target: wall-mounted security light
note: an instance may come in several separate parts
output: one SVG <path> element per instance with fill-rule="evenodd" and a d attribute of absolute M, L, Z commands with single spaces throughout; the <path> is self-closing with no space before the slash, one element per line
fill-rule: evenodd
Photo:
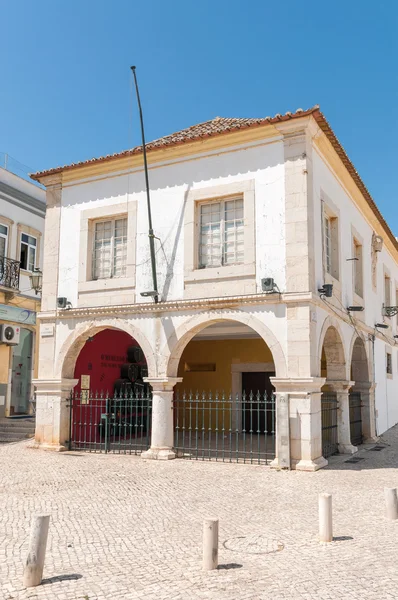
<path fill-rule="evenodd" d="M 66 297 L 57 297 L 57 307 L 60 309 L 70 309 L 72 306 L 71 301 L 70 303 Z"/>
<path fill-rule="evenodd" d="M 261 283 L 262 291 L 265 292 L 270 293 L 275 292 L 279 292 L 279 289 L 273 278 L 269 277 L 267 278 L 263 278 L 261 279 Z"/>
<path fill-rule="evenodd" d="M 360 312 L 364 311 L 364 307 L 360 306 L 348 306 L 347 309 L 348 312 Z"/>
<path fill-rule="evenodd" d="M 320 292 L 321 297 L 324 296 L 329 298 L 332 297 L 333 293 L 333 284 L 324 284 L 323 287 L 318 289 L 319 294 Z"/>
<path fill-rule="evenodd" d="M 144 291 L 146 292 L 142 292 L 139 294 L 143 297 L 158 297 L 158 292 L 156 291 Z"/>
<path fill-rule="evenodd" d="M 388 329 L 389 326 L 387 324 L 383 323 L 376 323 L 375 326 L 375 328 L 386 329 Z"/>
<path fill-rule="evenodd" d="M 383 304 L 382 312 L 383 316 L 390 317 L 390 318 L 397 315 L 398 313 L 398 306 L 384 306 Z"/>

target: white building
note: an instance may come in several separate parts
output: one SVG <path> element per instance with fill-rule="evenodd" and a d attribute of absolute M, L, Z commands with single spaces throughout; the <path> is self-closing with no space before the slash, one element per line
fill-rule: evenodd
<path fill-rule="evenodd" d="M 40 297 L 32 289 L 29 276 L 34 270 L 42 267 L 42 238 L 44 229 L 45 205 L 45 190 L 5 169 L 0 167 L 0 417 L 28 414 L 32 409 L 30 402 L 32 398 L 32 376 L 37 378 L 36 323 L 36 315 L 40 308 Z M 11 337 L 11 333 L 15 328 L 17 337 Z M 14 344 L 18 337 L 20 342 Z"/>
<path fill-rule="evenodd" d="M 142 148 L 38 173 L 33 177 L 47 187 L 47 205 L 39 369 L 37 388 L 37 443 L 60 450 L 68 442 L 84 448 L 90 435 L 81 425 L 86 421 L 95 431 L 106 422 L 108 437 L 129 426 L 121 411 L 95 403 L 93 393 L 101 387 L 111 395 L 115 384 L 123 389 L 123 381 L 147 375 L 153 391 L 152 429 L 146 457 L 173 458 L 176 453 L 196 458 L 214 456 L 228 460 L 274 458 L 273 465 L 312 471 L 327 464 L 323 454 L 354 452 L 363 439 L 371 440 L 398 421 L 396 319 L 384 316 L 383 305 L 395 306 L 398 283 L 398 244 L 319 108 L 262 119 L 215 119 L 147 144 L 159 296 L 158 304 L 140 294 L 153 289 L 148 239 L 148 227 Z M 175 385 L 182 391 L 202 389 L 205 395 L 178 401 L 172 396 Z M 138 370 L 128 371 L 133 355 L 129 345 L 139 344 L 144 354 Z M 130 427 L 142 427 L 143 411 L 129 409 Z M 83 397 L 74 403 L 70 428 L 69 393 L 76 386 Z M 276 394 L 276 443 L 273 447 L 275 424 L 272 385 Z M 248 399 L 249 391 L 260 392 L 260 400 Z M 103 440 L 90 436 L 95 448 L 100 448 Z M 331 297 L 324 285 L 334 284 Z M 347 307 L 364 307 L 362 313 Z"/>

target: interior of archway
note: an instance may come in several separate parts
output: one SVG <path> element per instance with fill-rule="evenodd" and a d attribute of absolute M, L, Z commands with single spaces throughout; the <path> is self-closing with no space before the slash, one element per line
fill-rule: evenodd
<path fill-rule="evenodd" d="M 346 366 L 343 345 L 338 331 L 332 326 L 330 326 L 327 331 L 324 339 L 321 354 L 320 372 L 322 377 L 326 377 L 326 381 L 322 391 L 329 390 L 328 381 L 342 381 L 346 379 Z"/>
<path fill-rule="evenodd" d="M 182 383 L 176 385 L 176 390 L 180 391 L 184 390 L 215 391 L 228 393 L 232 392 L 232 383 L 231 370 L 241 364 L 250 365 L 261 364 L 266 365 L 268 375 L 264 376 L 264 380 L 274 375 L 275 370 L 272 353 L 262 338 L 252 329 L 246 325 L 231 321 L 226 321 L 209 325 L 192 338 L 185 348 L 180 359 L 178 371 L 178 376 L 183 378 Z M 253 382 L 254 388 L 246 391 L 257 391 Z"/>
<path fill-rule="evenodd" d="M 258 462 L 268 462 L 275 457 L 275 402 L 270 378 L 276 375 L 272 352 L 259 334 L 245 324 L 232 321 L 223 321 L 208 325 L 190 340 L 183 351 L 179 362 L 178 375 L 184 380 L 176 386 L 174 410 L 175 446 L 179 455 L 214 457 L 226 451 L 230 460 L 253 460 L 254 454 Z"/>
<path fill-rule="evenodd" d="M 365 383 L 369 382 L 369 373 L 367 357 L 364 341 L 361 338 L 357 337 L 353 346 L 351 362 L 351 380 L 355 382 L 355 387 L 360 387 L 361 383 Z"/>
<path fill-rule="evenodd" d="M 137 341 L 124 331 L 107 328 L 95 333 L 89 337 L 81 349 L 77 357 L 74 370 L 74 378 L 79 380 L 75 388 L 75 392 L 79 393 L 83 390 L 90 390 L 90 394 L 107 394 L 111 396 L 115 394 L 137 392 L 143 389 L 143 377 L 147 377 L 147 366 L 145 357 Z"/>

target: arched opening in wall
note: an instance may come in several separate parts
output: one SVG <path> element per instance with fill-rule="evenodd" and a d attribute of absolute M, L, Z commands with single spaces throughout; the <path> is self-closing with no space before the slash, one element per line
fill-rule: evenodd
<path fill-rule="evenodd" d="M 191 459 L 266 464 L 275 458 L 275 395 L 271 380 L 276 371 L 272 352 L 262 337 L 255 331 L 243 323 L 227 320 L 205 326 L 190 339 L 183 350 L 178 364 L 178 376 L 184 380 L 176 385 L 174 396 L 174 414 L 175 448 L 177 456 Z"/>
<path fill-rule="evenodd" d="M 71 403 L 70 436 L 70 448 L 74 449 L 107 452 L 139 453 L 149 447 L 149 438 L 151 414 L 151 396 L 149 386 L 142 380 L 148 375 L 147 364 L 144 353 L 137 341 L 124 331 L 106 328 L 101 330 L 94 330 L 85 337 L 85 342 L 77 341 L 81 348 L 75 360 L 74 377 L 78 382 L 74 390 Z"/>
<path fill-rule="evenodd" d="M 364 433 L 370 431 L 370 422 L 371 416 L 369 406 L 370 406 L 369 399 L 370 389 L 368 361 L 365 344 L 362 338 L 357 337 L 353 345 L 351 361 L 351 381 L 355 382 L 350 392 L 349 399 L 350 425 L 351 443 L 355 446 L 362 444 L 364 439 Z"/>
<path fill-rule="evenodd" d="M 321 403 L 322 453 L 325 458 L 338 453 L 338 405 L 337 392 L 335 391 L 336 383 L 341 382 L 346 380 L 346 364 L 343 345 L 339 332 L 335 327 L 331 326 L 327 329 L 323 342 L 321 357 L 320 372 L 322 377 L 326 377 L 326 381 L 322 389 Z"/>

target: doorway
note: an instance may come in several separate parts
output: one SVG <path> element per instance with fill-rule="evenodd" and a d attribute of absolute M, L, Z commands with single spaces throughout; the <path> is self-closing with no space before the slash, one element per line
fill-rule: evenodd
<path fill-rule="evenodd" d="M 10 405 L 9 416 L 18 415 L 24 415 L 29 414 L 29 403 L 31 394 L 32 366 L 33 334 L 30 330 L 21 328 L 20 333 L 20 339 L 19 344 L 13 347 L 12 354 L 11 383 Z"/>
<path fill-rule="evenodd" d="M 254 432 L 258 434 L 274 434 L 275 430 L 275 402 L 274 395 L 275 389 L 270 380 L 270 378 L 275 376 L 275 372 L 242 372 L 242 429 L 245 431 Z"/>

